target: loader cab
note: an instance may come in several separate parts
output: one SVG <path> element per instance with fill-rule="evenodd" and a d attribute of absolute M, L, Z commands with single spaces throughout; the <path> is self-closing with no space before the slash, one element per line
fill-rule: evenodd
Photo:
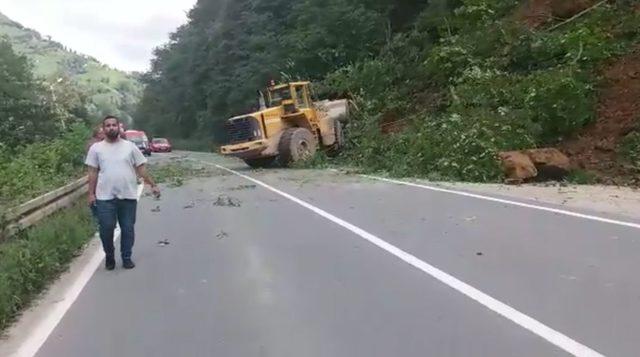
<path fill-rule="evenodd" d="M 285 115 L 292 115 L 298 113 L 302 110 L 311 108 L 311 102 L 309 92 L 309 82 L 294 82 L 286 84 L 273 85 L 268 88 L 268 97 L 269 107 L 273 107 L 282 106 Z"/>

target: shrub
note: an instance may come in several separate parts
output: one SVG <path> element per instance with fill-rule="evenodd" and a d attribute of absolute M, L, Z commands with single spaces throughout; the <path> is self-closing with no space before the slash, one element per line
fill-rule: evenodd
<path fill-rule="evenodd" d="M 625 161 L 636 169 L 640 170 L 640 132 L 632 132 L 625 137 L 621 144 L 619 149 L 619 153 L 624 161 Z"/>
<path fill-rule="evenodd" d="M 28 306 L 34 297 L 46 288 L 47 284 L 66 269 L 67 265 L 90 238 L 94 229 L 94 225 L 88 209 L 87 209 L 83 199 L 76 206 L 56 214 L 44 220 L 8 241 L 0 244 L 0 331 L 7 327 L 20 311 Z"/>
<path fill-rule="evenodd" d="M 66 183 L 71 179 L 78 176 L 82 171 L 85 152 L 85 144 L 89 133 L 85 126 L 76 125 L 61 138 L 48 141 L 31 144 L 17 150 L 17 154 L 10 154 L 0 149 L 0 158 L 3 158 L 0 168 L 0 205 L 16 204 L 60 186 Z"/>

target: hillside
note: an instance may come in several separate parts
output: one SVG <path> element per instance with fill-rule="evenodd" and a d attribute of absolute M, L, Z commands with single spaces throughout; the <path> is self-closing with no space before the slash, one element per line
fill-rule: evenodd
<path fill-rule="evenodd" d="M 136 74 L 130 74 L 110 68 L 91 57 L 77 53 L 50 39 L 43 37 L 37 32 L 27 28 L 0 13 L 0 37 L 4 36 L 8 39 L 15 51 L 28 57 L 33 66 L 34 73 L 55 86 L 61 83 L 73 85 L 88 96 L 87 108 L 91 116 L 100 116 L 108 114 L 117 114 L 131 123 L 134 109 L 142 92 L 142 87 Z"/>
<path fill-rule="evenodd" d="M 315 81 L 322 96 L 352 98 L 356 109 L 346 129 L 349 149 L 334 162 L 393 175 L 469 181 L 497 181 L 503 178 L 499 152 L 540 147 L 558 147 L 572 159 L 574 180 L 640 185 L 639 75 L 637 49 L 640 45 L 640 3 L 636 0 L 603 1 L 591 0 L 353 0 L 308 0 L 289 6 L 286 0 L 245 0 L 230 2 L 222 0 L 200 0 L 189 16 L 189 23 L 172 35 L 170 42 L 157 51 L 151 72 L 144 76 L 147 86 L 137 114 L 140 124 L 155 132 L 174 133 L 185 138 L 203 138 L 224 142 L 223 121 L 231 115 L 242 113 L 255 101 L 255 91 L 271 79 L 309 79 Z"/>

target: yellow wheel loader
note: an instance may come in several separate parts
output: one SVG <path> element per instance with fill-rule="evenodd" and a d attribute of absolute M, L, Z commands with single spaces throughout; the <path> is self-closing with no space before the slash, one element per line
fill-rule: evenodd
<path fill-rule="evenodd" d="M 270 166 L 276 162 L 285 167 L 292 163 L 312 156 L 318 149 L 326 149 L 330 154 L 337 153 L 344 146 L 343 123 L 347 119 L 348 105 L 346 100 L 312 102 L 309 82 L 294 82 L 269 86 L 263 97 L 261 93 L 261 109 L 256 112 L 231 118 L 225 123 L 230 143 L 220 149 L 221 154 L 238 157 L 254 168 Z"/>

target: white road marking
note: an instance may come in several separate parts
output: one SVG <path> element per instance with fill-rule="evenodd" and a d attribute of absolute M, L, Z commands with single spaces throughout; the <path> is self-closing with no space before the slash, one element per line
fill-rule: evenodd
<path fill-rule="evenodd" d="M 573 355 L 594 357 L 603 355 L 587 346 L 582 344 L 502 302 L 492 297 L 468 284 L 414 256 L 370 233 L 323 210 L 254 178 L 219 165 L 199 160 L 200 162 L 214 166 L 243 178 L 263 187 L 304 207 L 346 229 L 429 275 L 448 286 L 526 329 L 565 351 Z"/>
<path fill-rule="evenodd" d="M 23 342 L 20 347 L 11 357 L 34 357 L 78 297 L 105 257 L 101 245 L 93 254 L 91 258 L 72 285 L 65 291 L 63 299 L 51 310 L 49 314 L 42 319 L 30 335 L 28 339 Z M 118 227 L 114 232 L 114 242 L 120 238 L 121 230 Z M 143 185 L 139 185 L 137 194 L 139 199 L 141 197 L 144 187 Z"/>
<path fill-rule="evenodd" d="M 402 185 L 420 188 L 433 191 L 446 193 L 473 198 L 506 204 L 533 209 L 545 211 L 563 215 L 569 216 L 617 225 L 640 229 L 640 223 L 637 223 L 606 218 L 593 215 L 584 214 L 567 210 L 553 208 L 532 204 L 498 198 L 485 195 L 471 193 L 422 184 L 413 183 L 409 182 L 367 175 L 362 175 L 361 176 L 375 180 Z"/>

